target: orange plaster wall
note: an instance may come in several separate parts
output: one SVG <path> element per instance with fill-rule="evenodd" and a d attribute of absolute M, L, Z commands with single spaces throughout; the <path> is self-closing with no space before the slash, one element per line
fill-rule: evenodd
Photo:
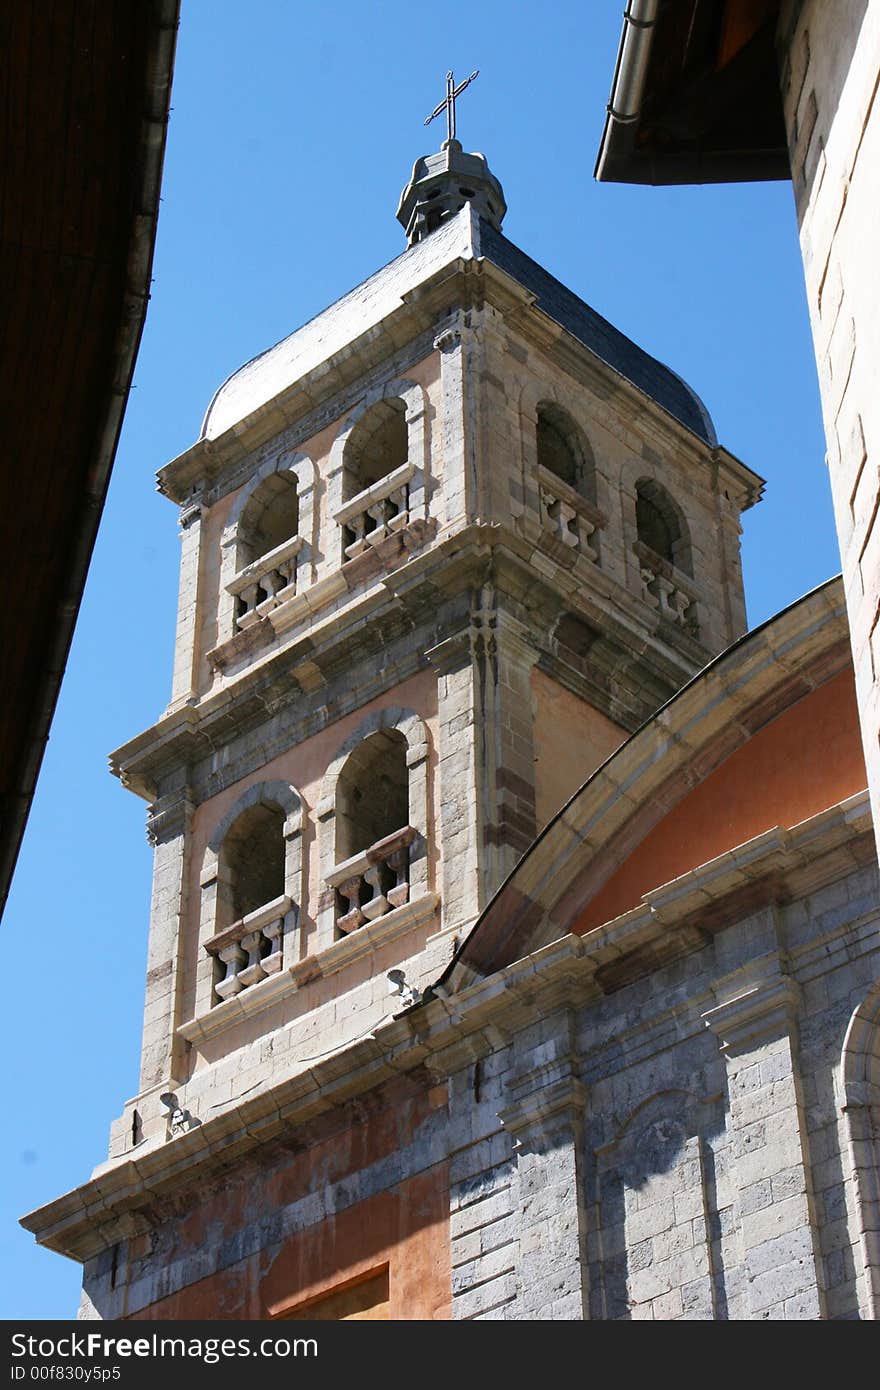
<path fill-rule="evenodd" d="M 131 1319 L 252 1319 L 281 1316 L 304 1301 L 317 1298 L 387 1265 L 389 1276 L 389 1317 L 396 1320 L 449 1318 L 451 1302 L 448 1164 L 441 1163 L 292 1235 L 283 1241 L 129 1315 Z M 415 1086 L 409 1081 L 391 1084 L 382 1102 L 366 1112 L 354 1106 L 346 1119 L 331 1117 L 322 1134 L 296 1152 L 277 1150 L 261 1171 L 246 1163 L 239 1175 L 232 1173 L 223 1188 L 206 1193 L 173 1220 L 171 1247 L 164 1257 L 171 1263 L 210 1244 L 217 1246 L 242 1227 L 289 1205 L 311 1191 L 329 1192 L 352 1175 L 407 1148 L 436 1110 L 448 1104 L 447 1087 Z M 149 1236 L 132 1240 L 131 1258 L 141 1259 L 152 1247 Z"/>
<path fill-rule="evenodd" d="M 448 1165 L 442 1164 L 290 1236 L 276 1252 L 259 1252 L 131 1315 L 129 1320 L 174 1319 L 216 1320 L 225 1318 L 254 1320 L 281 1316 L 302 1302 L 325 1294 L 388 1264 L 390 1320 L 437 1320 L 451 1317 L 451 1277 L 449 1231 Z"/>
<path fill-rule="evenodd" d="M 535 756 L 535 791 L 537 824 L 540 829 L 552 818 L 598 766 L 627 738 L 627 732 L 598 711 L 585 703 L 535 666 L 531 673 L 532 701 Z"/>
<path fill-rule="evenodd" d="M 864 789 L 867 785 L 852 672 L 849 668 L 803 698 L 755 734 L 694 789 L 648 834 L 635 852 L 614 873 L 572 928 L 579 935 L 637 905 L 645 893 L 776 826 L 790 827 Z"/>

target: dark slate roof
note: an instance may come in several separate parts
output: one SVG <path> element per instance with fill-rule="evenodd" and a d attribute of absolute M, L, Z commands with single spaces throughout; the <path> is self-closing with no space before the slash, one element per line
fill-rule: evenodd
<path fill-rule="evenodd" d="M 287 337 L 234 372 L 215 394 L 202 425 L 201 437 L 216 438 L 314 368 L 397 309 L 406 295 L 445 266 L 458 260 L 486 258 L 535 296 L 539 308 L 603 361 L 712 447 L 717 441 L 710 416 L 697 395 L 675 373 L 651 357 L 467 206 L 457 214 Z"/>
<path fill-rule="evenodd" d="M 536 296 L 538 307 L 603 361 L 652 399 L 687 428 L 713 447 L 718 442 L 709 412 L 695 392 L 673 371 L 641 349 L 570 290 L 485 221 L 480 222 L 480 252 Z"/>

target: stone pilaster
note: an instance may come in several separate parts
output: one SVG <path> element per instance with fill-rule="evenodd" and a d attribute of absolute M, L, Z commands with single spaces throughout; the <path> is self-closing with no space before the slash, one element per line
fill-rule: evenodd
<path fill-rule="evenodd" d="M 189 830 L 194 807 L 185 788 L 163 798 L 152 806 L 148 827 L 149 836 L 155 847 L 147 964 L 146 989 L 140 1085 L 142 1093 L 178 1074 L 180 1046 L 175 1031 L 179 1021 L 182 940 L 181 925 L 183 898 L 189 858 Z"/>
<path fill-rule="evenodd" d="M 519 1319 L 581 1320 L 589 1317 L 583 1160 L 583 1120 L 587 1093 L 578 1076 L 576 1057 L 559 1049 L 566 1044 L 560 1036 L 525 1055 L 537 1065 L 508 1082 L 507 1093 L 510 1102 L 500 1113 L 500 1119 L 515 1143 L 517 1166 L 515 1219 L 519 1241 L 515 1299 L 507 1315 Z"/>
<path fill-rule="evenodd" d="M 437 672 L 438 720 L 438 800 L 435 810 L 438 842 L 442 852 L 441 883 L 442 919 L 444 928 L 467 929 L 474 921 L 480 908 L 475 729 L 478 709 L 478 698 L 469 630 L 465 629 L 429 651 L 426 655 Z"/>
<path fill-rule="evenodd" d="M 799 998 L 796 982 L 776 968 L 761 977 L 725 982 L 726 1000 L 701 1015 L 717 1039 L 726 1064 L 729 1090 L 729 1126 L 733 1144 L 736 1222 L 740 1235 L 745 1285 L 745 1316 L 755 1319 L 816 1319 L 824 1317 L 824 1287 L 817 1241 L 806 1125 L 799 1085 L 796 1027 Z"/>
<path fill-rule="evenodd" d="M 198 693 L 198 629 L 200 602 L 200 565 L 202 522 L 202 507 L 196 504 L 182 508 L 180 516 L 181 553 L 176 636 L 172 684 L 171 707 L 181 704 Z"/>
<path fill-rule="evenodd" d="M 880 440 L 880 398 L 876 389 L 876 366 L 880 356 L 880 319 L 875 255 L 869 230 L 874 225 L 880 190 L 880 106 L 875 99 L 880 68 L 880 12 L 875 5 L 853 3 L 830 6 L 819 0 L 788 0 L 782 7 L 777 40 L 781 58 L 781 84 L 806 285 L 828 450 L 827 456 L 847 600 L 858 699 L 875 832 L 880 845 L 880 519 L 880 480 L 876 461 Z"/>

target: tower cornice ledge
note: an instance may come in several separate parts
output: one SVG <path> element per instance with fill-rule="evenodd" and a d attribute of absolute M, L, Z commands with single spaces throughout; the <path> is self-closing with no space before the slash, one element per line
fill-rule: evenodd
<path fill-rule="evenodd" d="M 110 770 L 128 788 L 147 801 L 155 801 L 161 777 L 208 757 L 232 727 L 242 732 L 267 718 L 267 707 L 290 700 L 292 687 L 303 702 L 301 737 L 317 730 L 309 728 L 313 703 L 322 705 L 321 687 L 350 663 L 352 634 L 370 624 L 383 626 L 387 639 L 435 619 L 438 592 L 453 598 L 483 584 L 489 560 L 495 568 L 495 582 L 512 597 L 528 595 L 533 606 L 541 593 L 549 611 L 560 612 L 566 594 L 567 611 L 579 612 L 586 622 L 600 625 L 613 649 L 636 654 L 664 690 L 672 694 L 709 659 L 711 653 L 683 634 L 674 634 L 681 651 L 656 635 L 657 615 L 595 565 L 581 560 L 575 572 L 561 567 L 548 555 L 540 554 L 543 573 L 534 566 L 537 541 L 496 523 L 474 523 L 444 537 L 325 617 L 313 616 L 280 647 L 275 647 L 203 697 L 172 709 L 146 730 L 110 754 Z M 428 662 L 413 648 L 410 674 Z M 646 715 L 635 711 L 622 721 L 633 727 Z M 365 688 L 358 703 L 366 703 L 377 691 Z M 398 668 L 389 679 L 394 683 L 404 675 Z"/>

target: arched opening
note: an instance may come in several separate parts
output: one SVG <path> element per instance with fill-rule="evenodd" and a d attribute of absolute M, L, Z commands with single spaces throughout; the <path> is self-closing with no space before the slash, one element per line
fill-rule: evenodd
<path fill-rule="evenodd" d="M 230 921 L 235 922 L 283 895 L 285 887 L 285 866 L 284 813 L 278 806 L 259 803 L 242 812 L 224 838 L 221 853 L 221 863 L 225 871 L 224 876 L 229 886 L 229 905 Z"/>
<path fill-rule="evenodd" d="M 681 512 L 664 488 L 654 480 L 643 480 L 636 484 L 636 523 L 638 540 L 656 555 L 687 574 L 692 575 L 691 550 L 686 528 Z"/>
<path fill-rule="evenodd" d="M 289 470 L 282 470 L 267 476 L 255 491 L 243 511 L 239 523 L 237 565 L 239 570 L 261 558 L 298 534 L 299 520 L 299 502 L 296 474 Z"/>
<path fill-rule="evenodd" d="M 404 735 L 395 728 L 373 733 L 351 753 L 340 774 L 337 786 L 337 862 L 347 860 L 409 824 L 408 771 L 406 761 L 407 744 Z"/>
<path fill-rule="evenodd" d="M 345 448 L 343 486 L 343 501 L 348 501 L 407 462 L 408 452 L 408 435 L 405 402 L 398 397 L 380 401 L 370 408 L 354 428 Z"/>
<path fill-rule="evenodd" d="M 410 825 L 409 785 L 406 738 L 398 729 L 374 732 L 351 752 L 339 775 L 336 793 L 336 868 L 329 880 L 336 890 L 336 929 L 340 935 L 348 934 L 368 920 L 372 921 L 408 901 L 410 889 L 410 849 L 417 835 Z"/>
<path fill-rule="evenodd" d="M 578 427 L 565 410 L 555 404 L 543 402 L 537 406 L 537 463 L 589 501 L 595 504 L 595 462 L 588 442 Z"/>

